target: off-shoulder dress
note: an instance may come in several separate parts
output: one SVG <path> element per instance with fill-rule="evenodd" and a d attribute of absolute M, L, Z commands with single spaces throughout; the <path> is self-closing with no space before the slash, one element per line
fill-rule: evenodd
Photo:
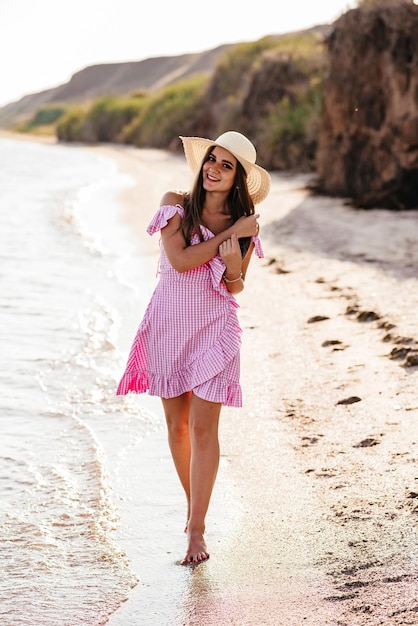
<path fill-rule="evenodd" d="M 125 370 L 117 389 L 117 395 L 146 392 L 164 398 L 173 398 L 189 391 L 206 400 L 236 407 L 242 406 L 242 393 L 240 383 L 240 360 L 241 330 L 237 315 L 238 305 L 233 295 L 229 293 L 222 279 L 226 267 L 219 254 L 197 268 L 180 273 L 171 266 L 160 240 L 159 279 L 132 345 Z M 176 213 L 184 218 L 184 208 L 180 205 L 164 205 L 158 210 L 147 229 L 150 235 L 160 231 Z M 254 250 L 258 257 L 264 257 L 259 237 L 253 237 Z M 211 231 L 202 226 L 204 241 L 215 236 Z M 199 237 L 195 233 L 191 240 L 191 246 L 199 243 Z"/>

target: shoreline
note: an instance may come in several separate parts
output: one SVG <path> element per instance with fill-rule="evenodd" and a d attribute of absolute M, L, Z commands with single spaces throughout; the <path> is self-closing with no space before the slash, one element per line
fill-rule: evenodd
<path fill-rule="evenodd" d="M 144 624 L 218 624 L 307 626 L 346 624 L 350 626 L 394 625 L 415 615 L 417 544 L 416 520 L 418 483 L 416 476 L 417 367 L 407 367 L 405 360 L 390 358 L 394 348 L 414 349 L 418 341 L 417 322 L 418 213 L 378 210 L 359 211 L 346 206 L 343 200 L 313 196 L 305 188 L 308 176 L 272 174 L 272 193 L 259 209 L 265 260 L 252 259 L 244 292 L 237 297 L 243 334 L 242 357 L 243 409 L 223 409 L 220 428 L 221 465 L 208 518 L 209 561 L 193 569 L 177 566 L 185 540 L 179 530 L 184 522 L 184 502 L 170 458 L 163 430 L 152 434 L 134 448 L 129 463 L 129 490 L 138 490 L 137 502 L 120 504 L 121 521 L 117 539 L 127 553 L 141 580 L 127 601 L 109 619 L 110 626 L 134 626 L 139 620 Z M 144 231 L 166 189 L 186 185 L 190 178 L 183 158 L 161 151 L 147 151 L 115 146 L 87 146 L 115 160 L 120 170 L 136 181 L 121 197 L 121 215 L 147 254 L 158 257 L 158 242 Z M 164 496 L 168 515 L 156 521 L 152 502 Z"/>
<path fill-rule="evenodd" d="M 238 528 L 232 537 L 220 538 L 221 551 L 214 550 L 205 570 L 219 592 L 211 600 L 211 617 L 207 616 L 208 589 L 193 592 L 193 575 L 184 589 L 197 621 L 174 623 L 301 624 L 337 624 L 337 618 L 350 625 L 396 624 L 396 614 L 408 614 L 413 608 L 415 593 L 414 565 L 418 556 L 413 501 L 408 495 L 417 487 L 413 460 L 417 445 L 411 438 L 418 409 L 416 394 L 417 368 L 407 368 L 388 357 L 400 338 L 418 340 L 416 329 L 418 246 L 418 215 L 409 212 L 393 213 L 383 210 L 359 211 L 346 206 L 344 200 L 311 196 L 304 185 L 310 177 L 273 174 L 272 194 L 260 207 L 261 236 L 266 256 L 265 261 L 252 260 L 244 292 L 238 296 L 243 334 L 242 360 L 243 410 L 224 409 L 221 424 L 222 470 L 217 488 L 222 489 L 224 477 L 234 486 L 236 502 L 241 503 Z M 142 242 L 143 215 L 132 219 L 132 227 Z M 171 166 L 183 168 L 182 161 L 168 155 Z M 142 158 L 140 151 L 129 154 L 133 159 Z M 109 624 L 131 624 L 116 619 Z M 356 396 L 361 401 L 343 404 Z M 133 205 L 127 212 L 138 213 Z"/>

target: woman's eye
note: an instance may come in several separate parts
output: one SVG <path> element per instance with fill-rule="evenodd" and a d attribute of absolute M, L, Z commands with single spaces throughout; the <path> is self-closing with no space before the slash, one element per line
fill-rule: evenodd
<path fill-rule="evenodd" d="M 216 161 L 215 157 L 213 155 L 209 155 L 207 159 L 207 161 L 214 162 Z"/>

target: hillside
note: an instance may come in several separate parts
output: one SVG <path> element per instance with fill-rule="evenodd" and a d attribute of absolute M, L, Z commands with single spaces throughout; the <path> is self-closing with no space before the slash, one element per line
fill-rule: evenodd
<path fill-rule="evenodd" d="M 199 53 L 193 53 L 176 56 L 165 56 L 136 61 L 93 65 L 85 68 L 75 73 L 68 82 L 54 88 L 27 95 L 15 102 L 10 103 L 0 108 L 0 127 L 7 127 L 11 123 L 30 116 L 40 107 L 46 104 L 61 103 L 77 103 L 89 101 L 105 95 L 125 95 L 134 91 L 145 90 L 155 90 L 196 74 L 211 74 L 214 69 L 219 58 L 233 44 L 225 44 L 213 49 Z"/>
<path fill-rule="evenodd" d="M 208 51 L 174 57 L 149 58 L 144 61 L 94 65 L 77 72 L 67 83 L 56 88 L 29 95 L 0 109 L 0 126 L 24 133 L 55 135 L 60 141 L 89 143 L 106 142 L 175 150 L 180 149 L 178 135 L 217 136 L 232 127 L 250 136 L 257 148 L 260 164 L 269 169 L 296 169 L 302 171 L 312 171 L 315 167 L 316 140 L 322 107 L 322 85 L 326 67 L 324 40 L 332 25 L 318 25 L 301 31 L 266 36 L 256 41 L 224 45 Z"/>

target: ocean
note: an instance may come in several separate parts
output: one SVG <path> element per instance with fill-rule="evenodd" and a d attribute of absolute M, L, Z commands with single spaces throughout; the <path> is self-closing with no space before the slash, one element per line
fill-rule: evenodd
<path fill-rule="evenodd" d="M 106 444 L 116 437 L 114 467 L 124 464 L 124 448 L 162 428 L 161 417 L 135 396 L 115 397 L 115 391 L 140 314 L 150 296 L 155 280 L 154 258 L 141 256 L 141 247 L 119 215 L 118 197 L 133 181 L 120 173 L 114 160 L 84 148 L 0 139 L 0 323 L 1 339 L 0 362 L 1 391 L 0 408 L 0 623 L 4 626 L 84 626 L 104 624 L 139 581 L 127 556 L 114 539 L 119 517 L 109 473 Z"/>

